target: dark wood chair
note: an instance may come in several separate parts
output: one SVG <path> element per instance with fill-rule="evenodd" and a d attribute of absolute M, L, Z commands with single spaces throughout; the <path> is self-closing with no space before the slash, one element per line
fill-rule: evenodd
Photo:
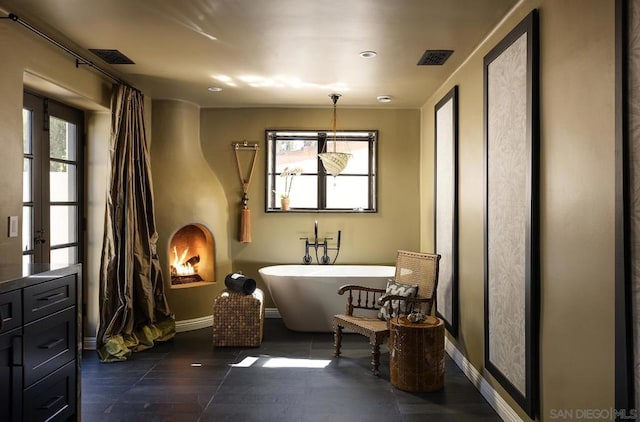
<path fill-rule="evenodd" d="M 407 298 L 403 296 L 386 295 L 386 289 L 382 289 L 352 285 L 344 285 L 337 292 L 341 295 L 348 292 L 345 314 L 335 315 L 333 321 L 335 357 L 339 357 L 341 353 L 342 330 L 347 329 L 369 338 L 369 342 L 371 346 L 371 369 L 374 375 L 379 375 L 380 346 L 390 336 L 389 322 L 371 315 L 354 315 L 354 309 L 366 310 L 368 314 L 379 310 L 381 306 L 387 306 L 391 317 L 394 317 L 392 304 L 402 302 L 408 305 L 421 306 L 421 313 L 430 314 L 438 279 L 438 272 L 440 255 L 425 253 L 404 251 L 400 250 L 397 254 L 395 276 L 394 280 L 398 283 L 410 285 L 418 285 L 416 298 Z"/>

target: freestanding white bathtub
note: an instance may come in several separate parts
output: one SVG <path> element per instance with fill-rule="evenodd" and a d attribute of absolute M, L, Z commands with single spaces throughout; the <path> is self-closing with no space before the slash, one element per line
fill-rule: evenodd
<path fill-rule="evenodd" d="M 286 327 L 293 331 L 312 332 L 333 332 L 332 325 L 333 314 L 344 314 L 347 295 L 337 295 L 337 289 L 346 284 L 354 284 L 372 287 L 385 288 L 387 280 L 393 277 L 395 272 L 395 267 L 391 266 L 363 265 L 277 265 L 260 268 L 259 273 L 266 285 Z"/>

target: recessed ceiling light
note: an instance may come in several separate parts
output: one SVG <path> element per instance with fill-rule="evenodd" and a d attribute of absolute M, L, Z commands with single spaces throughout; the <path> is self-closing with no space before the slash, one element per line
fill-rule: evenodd
<path fill-rule="evenodd" d="M 209 89 L 208 90 L 212 92 L 218 92 L 222 91 L 222 88 L 220 87 L 215 86 L 211 86 L 207 88 Z"/>
<path fill-rule="evenodd" d="M 372 58 L 376 56 L 378 54 L 374 51 L 363 51 L 359 53 L 360 57 L 365 58 Z"/>
<path fill-rule="evenodd" d="M 392 101 L 392 97 L 388 95 L 382 95 L 377 97 L 377 101 L 381 103 L 388 103 Z"/>

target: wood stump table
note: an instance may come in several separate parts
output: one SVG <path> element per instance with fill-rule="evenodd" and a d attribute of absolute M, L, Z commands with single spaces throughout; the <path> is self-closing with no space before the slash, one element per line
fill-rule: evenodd
<path fill-rule="evenodd" d="M 411 392 L 429 392 L 441 389 L 444 385 L 444 325 L 442 320 L 429 316 L 425 321 L 418 323 L 409 322 L 406 317 L 392 318 L 390 322 L 390 376 L 391 384 L 400 389 Z"/>

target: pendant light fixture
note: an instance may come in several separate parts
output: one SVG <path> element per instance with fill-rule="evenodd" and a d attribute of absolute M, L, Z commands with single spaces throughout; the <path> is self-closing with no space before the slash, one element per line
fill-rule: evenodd
<path fill-rule="evenodd" d="M 351 153 L 339 152 L 336 151 L 337 139 L 337 133 L 336 104 L 341 95 L 337 93 L 328 94 L 333 103 L 333 121 L 332 125 L 333 135 L 333 152 L 326 152 L 326 148 L 327 142 L 325 142 L 322 152 L 318 155 L 321 160 L 326 171 L 333 176 L 339 175 L 346 167 L 351 156 Z"/>

